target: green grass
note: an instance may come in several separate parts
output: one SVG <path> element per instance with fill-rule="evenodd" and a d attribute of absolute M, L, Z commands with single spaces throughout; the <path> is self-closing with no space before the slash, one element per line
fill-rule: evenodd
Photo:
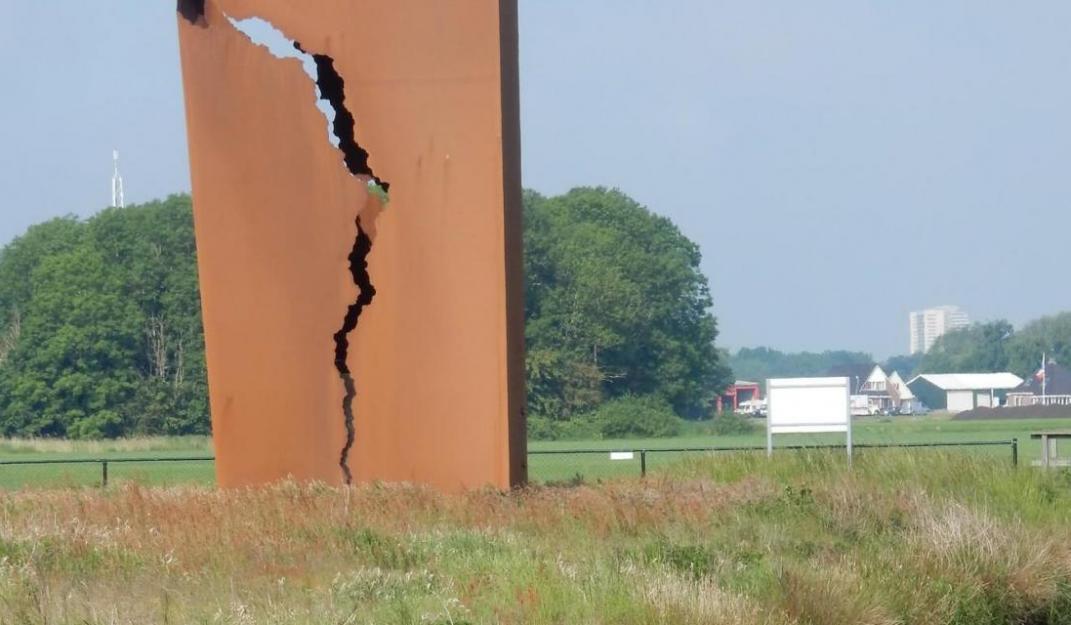
<path fill-rule="evenodd" d="M 1003 421 L 956 421 L 944 416 L 864 418 L 853 423 L 855 443 L 872 444 L 1019 440 L 1021 463 L 1028 464 L 1039 457 L 1040 443 L 1029 438 L 1031 432 L 1047 429 L 1071 428 L 1071 418 Z M 212 455 L 211 441 L 204 437 L 177 437 L 90 442 L 35 440 L 0 440 L 0 460 L 31 460 L 157 458 Z M 765 435 L 760 423 L 755 432 L 746 435 L 720 436 L 711 433 L 709 423 L 686 423 L 684 435 L 672 438 L 569 441 L 530 441 L 529 449 L 566 451 L 580 449 L 615 450 L 703 447 L 761 447 L 765 445 Z M 529 459 L 531 480 L 538 481 L 592 480 L 639 475 L 639 458 L 629 461 L 611 461 L 606 454 L 531 455 Z M 211 462 L 171 462 L 167 463 L 110 463 L 109 478 L 112 483 L 131 481 L 152 485 L 191 484 L 214 484 L 214 469 Z M 78 465 L 0 466 L 0 488 L 84 486 L 100 483 L 102 467 L 98 464 Z M 778 436 L 777 445 L 843 444 L 843 435 L 809 435 L 805 436 Z M 653 472 L 694 454 L 652 452 L 647 457 L 648 469 Z M 1010 448 L 1003 446 L 955 449 L 957 453 L 993 456 L 1010 460 Z M 922 454 L 934 452 L 920 449 L 915 452 Z M 882 453 L 875 451 L 863 451 L 859 453 Z"/>
<path fill-rule="evenodd" d="M 135 482 L 148 485 L 215 484 L 214 465 L 211 461 L 141 462 L 113 462 L 117 460 L 151 458 L 211 457 L 213 453 L 210 440 L 205 437 L 149 437 L 111 441 L 80 441 L 37 439 L 28 440 L 12 439 L 0 439 L 0 461 L 108 460 L 109 483 Z M 99 485 L 102 479 L 102 467 L 100 462 L 70 464 L 0 465 L 0 488 L 49 487 L 65 487 Z"/>
<path fill-rule="evenodd" d="M 1005 441 L 1019 439 L 1019 462 L 1028 464 L 1040 456 L 1040 443 L 1030 440 L 1030 433 L 1041 430 L 1071 428 L 1071 419 L 957 421 L 943 415 L 918 417 L 864 418 L 853 421 L 853 441 L 859 444 L 948 443 L 983 441 Z M 686 423 L 686 434 L 677 437 L 660 439 L 625 439 L 582 441 L 530 441 L 529 450 L 573 450 L 580 449 L 625 450 L 706 447 L 766 447 L 765 427 L 760 420 L 753 434 L 722 436 L 712 434 L 708 423 Z M 567 480 L 578 475 L 586 479 L 598 479 L 621 475 L 639 475 L 640 460 L 610 462 L 607 455 L 530 456 L 530 475 L 536 480 Z M 774 446 L 844 444 L 844 434 L 819 434 L 815 435 L 778 435 Z M 647 458 L 648 470 L 654 470 L 692 454 L 670 453 L 649 453 Z M 961 453 L 991 455 L 1011 459 L 1010 447 L 1005 446 L 970 448 L 952 448 Z M 933 453 L 919 448 L 915 453 Z M 881 453 L 874 451 L 861 451 L 858 453 Z"/>
<path fill-rule="evenodd" d="M 288 483 L 260 489 L 219 490 L 201 487 L 30 490 L 0 492 L 0 622 L 69 625 L 168 623 L 427 624 L 756 625 L 1071 625 L 1071 472 L 1018 469 L 998 457 L 944 450 L 925 454 L 900 449 L 862 455 L 849 467 L 842 453 L 811 450 L 766 459 L 762 452 L 693 457 L 665 465 L 648 479 L 620 478 L 577 486 L 535 487 L 503 493 L 487 489 L 447 496 L 414 486 L 374 485 L 342 489 Z"/>

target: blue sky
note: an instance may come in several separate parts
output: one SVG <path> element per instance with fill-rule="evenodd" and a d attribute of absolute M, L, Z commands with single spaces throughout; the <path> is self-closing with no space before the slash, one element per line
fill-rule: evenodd
<path fill-rule="evenodd" d="M 960 304 L 976 319 L 1006 318 L 1016 323 L 1071 307 L 1071 292 L 1062 276 L 1070 265 L 1071 165 L 1071 3 L 1041 0 L 1029 3 L 971 1 L 754 1 L 521 0 L 523 149 L 525 186 L 556 194 L 576 185 L 616 186 L 675 222 L 701 247 L 725 347 L 765 345 L 786 349 L 862 348 L 880 357 L 907 350 L 907 311 L 936 304 Z M 143 201 L 190 188 L 173 1 L 116 0 L 103 4 L 54 0 L 47 2 L 9 2 L 0 25 L 0 86 L 0 186 L 3 196 L 0 242 L 8 241 L 33 223 L 61 214 L 89 215 L 108 203 L 112 148 L 120 148 L 128 201 Z"/>

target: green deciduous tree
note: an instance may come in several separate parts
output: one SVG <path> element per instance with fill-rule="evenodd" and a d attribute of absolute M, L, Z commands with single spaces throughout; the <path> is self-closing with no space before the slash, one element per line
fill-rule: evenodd
<path fill-rule="evenodd" d="M 109 209 L 83 223 L 71 218 L 58 219 L 34 227 L 0 251 L 0 319 L 8 319 L 0 341 L 0 430 L 7 434 L 43 436 L 99 437 L 141 433 L 206 433 L 208 428 L 205 373 L 191 211 L 188 197 L 176 196 L 165 201 L 121 209 Z"/>
<path fill-rule="evenodd" d="M 1009 365 L 1007 350 L 1008 343 L 1012 338 L 1014 330 L 1011 324 L 1003 320 L 984 323 L 977 323 L 965 328 L 949 332 L 939 337 L 920 362 L 919 371 L 923 373 L 958 373 L 1007 371 Z"/>
<path fill-rule="evenodd" d="M 187 196 L 175 196 L 161 202 L 104 211 L 84 222 L 69 216 L 37 225 L 0 251 L 0 434 L 91 437 L 143 434 L 207 433 L 209 427 L 205 364 L 191 207 Z M 706 281 L 699 269 L 699 251 L 668 219 L 658 217 L 620 192 L 601 189 L 577 189 L 561 197 L 545 198 L 528 191 L 525 196 L 528 373 L 531 414 L 561 421 L 580 414 L 589 415 L 606 400 L 628 395 L 637 397 L 636 405 L 670 405 L 679 415 L 701 415 L 729 374 L 714 348 L 716 328 Z"/>
<path fill-rule="evenodd" d="M 1042 355 L 1044 354 L 1065 366 L 1071 366 L 1071 312 L 1064 312 L 1055 315 L 1043 317 L 1028 323 L 1011 338 L 1006 348 L 1009 370 L 1023 377 L 1031 375 L 1040 368 Z"/>
<path fill-rule="evenodd" d="M 970 372 L 992 372 L 1009 371 L 1025 378 L 1033 374 L 1040 368 L 1042 355 L 1047 354 L 1050 358 L 1066 365 L 1071 365 L 1071 312 L 1064 312 L 1055 315 L 1043 317 L 1028 323 L 1016 332 L 1010 323 L 1002 320 L 986 323 L 980 323 L 942 335 L 921 360 L 918 372 L 927 373 Z"/>
<path fill-rule="evenodd" d="M 916 354 L 892 356 L 883 364 L 883 368 L 887 373 L 898 372 L 905 381 L 917 371 L 923 357 L 923 353 L 916 353 Z"/>
<path fill-rule="evenodd" d="M 700 251 L 668 219 L 657 216 L 619 191 L 600 188 L 579 188 L 557 197 L 546 198 L 530 191 L 525 194 L 525 230 L 527 293 L 527 327 L 530 411 L 534 414 L 563 420 L 594 409 L 602 400 L 627 395 L 655 395 L 667 401 L 679 415 L 694 417 L 707 412 L 713 393 L 725 384 L 730 374 L 713 346 L 717 334 L 707 282 L 699 269 Z"/>

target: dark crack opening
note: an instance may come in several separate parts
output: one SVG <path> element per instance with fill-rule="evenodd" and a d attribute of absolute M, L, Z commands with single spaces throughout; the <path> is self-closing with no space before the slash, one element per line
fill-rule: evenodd
<path fill-rule="evenodd" d="M 332 144 L 342 153 L 345 166 L 353 176 L 369 179 L 368 188 L 371 195 L 384 204 L 388 201 L 389 183 L 376 176 L 369 163 L 370 155 L 357 141 L 354 116 L 345 105 L 345 81 L 336 69 L 333 58 L 327 55 L 307 52 L 299 43 L 288 38 L 271 24 L 259 18 L 239 21 L 228 18 L 232 25 L 258 45 L 264 45 L 276 58 L 289 58 L 295 56 L 292 51 L 288 53 L 281 49 L 283 40 L 301 55 L 307 74 L 315 81 L 319 99 L 327 103 L 329 110 L 321 109 L 329 121 Z M 350 275 L 359 292 L 355 302 L 348 307 L 340 329 L 334 335 L 334 363 L 345 389 L 342 405 L 346 440 L 340 454 L 339 463 L 346 485 L 354 481 L 348 459 L 355 442 L 355 416 L 354 403 L 357 393 L 357 384 L 348 364 L 351 333 L 357 328 L 361 314 L 377 295 L 368 268 L 368 257 L 372 250 L 373 243 L 358 215 L 355 219 L 356 237 L 348 257 Z M 307 62 L 311 56 L 314 72 Z M 198 3 L 203 11 L 204 1 Z M 184 4 L 180 1 L 180 12 Z"/>
<path fill-rule="evenodd" d="M 205 0 L 177 0 L 177 10 L 181 16 L 192 24 L 199 25 L 205 25 Z"/>
<path fill-rule="evenodd" d="M 356 141 L 354 115 L 345 107 L 345 81 L 335 68 L 333 59 L 327 55 L 307 52 L 296 40 L 293 45 L 301 53 L 311 55 L 316 65 L 316 83 L 322 99 L 329 103 L 335 114 L 331 130 L 339 142 L 338 149 L 344 154 L 344 162 L 351 173 L 356 176 L 368 176 L 385 191 L 389 191 L 389 184 L 376 176 L 369 163 L 369 153 Z"/>
<path fill-rule="evenodd" d="M 356 220 L 357 236 L 349 257 L 349 267 L 352 278 L 359 291 L 357 299 L 348 309 L 341 328 L 334 336 L 335 344 L 335 365 L 344 384 L 346 392 L 343 401 L 344 424 L 346 429 L 346 442 L 342 450 L 339 463 L 344 475 L 346 485 L 352 483 L 352 472 L 349 466 L 349 456 L 355 441 L 355 418 L 353 405 L 356 397 L 356 383 L 348 366 L 349 336 L 356 328 L 361 314 L 366 306 L 371 304 L 376 292 L 369 273 L 367 258 L 372 249 L 372 241 L 363 228 L 359 216 Z M 334 112 L 332 132 L 339 142 L 337 147 L 343 153 L 344 161 L 351 174 L 355 176 L 366 176 L 385 192 L 389 191 L 389 183 L 375 175 L 369 163 L 369 153 L 357 142 L 355 132 L 355 118 L 345 105 L 345 81 L 335 68 L 333 59 L 327 55 L 306 52 L 296 40 L 293 45 L 298 51 L 312 56 L 316 66 L 316 82 L 321 98 L 327 102 Z"/>
<path fill-rule="evenodd" d="M 353 281 L 359 290 L 357 300 L 348 307 L 342 326 L 334 336 L 335 348 L 335 366 L 344 384 L 346 392 L 343 401 L 343 409 L 346 432 L 346 443 L 341 452 L 340 465 L 347 485 L 352 483 L 352 475 L 348 462 L 348 457 L 355 441 L 355 419 L 353 405 L 356 395 L 356 384 L 348 364 L 349 334 L 356 329 L 360 316 L 366 306 L 372 303 L 376 292 L 369 273 L 367 260 L 372 248 L 372 241 L 363 228 L 359 216 L 356 220 L 357 236 L 349 257 L 349 268 Z"/>

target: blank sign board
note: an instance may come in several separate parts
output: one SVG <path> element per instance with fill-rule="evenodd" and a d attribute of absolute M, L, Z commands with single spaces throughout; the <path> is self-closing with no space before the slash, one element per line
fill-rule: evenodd
<path fill-rule="evenodd" d="M 768 417 L 768 449 L 772 451 L 773 434 L 805 433 L 842 432 L 847 433 L 847 446 L 850 455 L 851 449 L 850 385 L 848 377 L 831 377 L 827 378 L 800 378 L 770 379 L 767 383 Z"/>
<path fill-rule="evenodd" d="M 775 433 L 845 432 L 849 426 L 849 386 L 848 377 L 838 378 L 806 378 L 774 379 L 768 380 L 768 399 L 769 427 Z"/>

